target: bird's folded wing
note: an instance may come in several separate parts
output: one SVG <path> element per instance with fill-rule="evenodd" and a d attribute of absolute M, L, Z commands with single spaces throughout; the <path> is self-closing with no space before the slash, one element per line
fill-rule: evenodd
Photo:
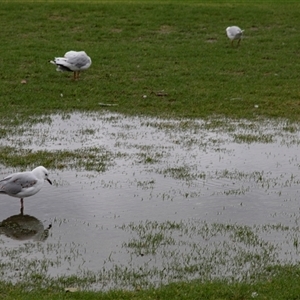
<path fill-rule="evenodd" d="M 82 54 L 82 55 L 73 56 L 69 57 L 67 61 L 68 61 L 68 63 L 77 67 L 78 68 L 80 68 L 84 66 L 89 63 L 89 59 L 86 55 Z"/>
<path fill-rule="evenodd" d="M 0 181 L 0 192 L 2 193 L 13 194 L 11 195 L 17 194 L 22 191 L 22 186 L 20 184 L 12 182 L 8 180 L 5 179 Z"/>
<path fill-rule="evenodd" d="M 26 175 L 25 176 L 23 172 L 19 174 L 15 174 L 4 179 L 0 181 L 0 190 L 5 193 L 12 194 L 16 194 L 22 191 L 22 189 L 31 187 L 37 183 L 37 181 L 35 177 L 30 173 L 26 173 Z"/>

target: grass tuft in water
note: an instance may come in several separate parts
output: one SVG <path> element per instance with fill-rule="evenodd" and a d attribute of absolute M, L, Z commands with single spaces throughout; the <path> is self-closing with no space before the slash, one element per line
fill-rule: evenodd
<path fill-rule="evenodd" d="M 2 164 L 7 166 L 20 168 L 25 171 L 30 166 L 34 167 L 41 165 L 51 169 L 68 169 L 68 168 L 80 170 L 81 169 L 91 171 L 103 172 L 111 163 L 112 154 L 101 148 L 83 148 L 79 150 L 69 151 L 65 150 L 53 151 L 33 151 L 29 149 L 18 149 L 10 147 L 0 147 L 0 159 Z"/>

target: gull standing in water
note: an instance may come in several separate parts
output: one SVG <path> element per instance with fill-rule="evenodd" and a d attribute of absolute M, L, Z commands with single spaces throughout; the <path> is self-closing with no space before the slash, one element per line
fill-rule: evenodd
<path fill-rule="evenodd" d="M 65 53 L 64 57 L 57 57 L 49 62 L 57 66 L 56 70 L 62 72 L 66 71 L 73 72 L 74 74 L 74 80 L 79 79 L 79 73 L 80 71 L 88 69 L 91 65 L 92 62 L 90 57 L 87 55 L 85 51 L 74 51 L 72 50 Z"/>
<path fill-rule="evenodd" d="M 242 30 L 237 26 L 230 26 L 232 27 L 227 27 L 226 32 L 228 37 L 231 41 L 231 45 L 233 46 L 233 44 L 234 40 L 238 40 L 237 46 L 239 46 L 244 30 Z"/>
<path fill-rule="evenodd" d="M 23 202 L 23 198 L 32 196 L 33 195 L 40 191 L 46 179 L 52 186 L 52 181 L 48 178 L 48 173 L 47 169 L 42 166 L 39 166 L 32 170 L 33 171 L 15 173 L 6 177 L 0 181 L 0 193 L 9 195 L 13 197 L 20 198 L 21 206 L 21 212 L 24 207 Z"/>

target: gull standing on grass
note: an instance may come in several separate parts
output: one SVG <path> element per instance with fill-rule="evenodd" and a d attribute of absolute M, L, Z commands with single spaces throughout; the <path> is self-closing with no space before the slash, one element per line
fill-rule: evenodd
<path fill-rule="evenodd" d="M 64 57 L 57 57 L 49 62 L 57 66 L 57 71 L 65 72 L 64 71 L 74 72 L 74 80 L 79 79 L 79 73 L 80 71 L 88 69 L 91 65 L 92 62 L 90 57 L 87 55 L 85 51 L 74 51 L 72 50 L 65 53 Z"/>
<path fill-rule="evenodd" d="M 231 44 L 233 48 L 233 46 L 234 40 L 238 40 L 237 47 L 239 46 L 244 30 L 243 30 L 237 26 L 229 26 L 231 27 L 227 27 L 226 31 L 228 38 L 231 40 Z"/>
<path fill-rule="evenodd" d="M 23 198 L 32 196 L 33 195 L 40 191 L 46 179 L 52 186 L 52 181 L 48 178 L 48 173 L 47 169 L 42 166 L 39 166 L 32 170 L 33 171 L 15 173 L 6 177 L 2 180 L 0 180 L 0 193 L 9 195 L 13 197 L 20 198 L 21 206 L 21 212 L 24 207 L 23 202 Z"/>

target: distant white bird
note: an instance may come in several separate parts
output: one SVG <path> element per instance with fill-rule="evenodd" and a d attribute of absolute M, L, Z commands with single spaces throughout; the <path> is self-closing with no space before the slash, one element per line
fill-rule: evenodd
<path fill-rule="evenodd" d="M 49 62 L 57 66 L 57 71 L 61 71 L 62 72 L 67 71 L 74 72 L 74 79 L 79 79 L 79 73 L 80 71 L 88 69 L 91 65 L 92 62 L 90 57 L 87 55 L 85 51 L 70 51 L 65 53 L 64 57 L 57 57 Z"/>
<path fill-rule="evenodd" d="M 242 30 L 237 26 L 230 26 L 232 27 L 227 27 L 226 32 L 228 37 L 231 41 L 231 45 L 233 46 L 233 44 L 234 40 L 238 40 L 237 46 L 239 46 L 239 44 L 241 40 L 244 30 Z"/>
<path fill-rule="evenodd" d="M 15 173 L 6 177 L 2 180 L 0 180 L 0 193 L 6 194 L 13 197 L 20 198 L 21 206 L 21 210 L 23 210 L 23 198 L 32 196 L 33 195 L 40 191 L 46 179 L 52 186 L 52 181 L 48 178 L 48 173 L 47 169 L 42 166 L 39 166 L 32 170 L 33 171 Z"/>

